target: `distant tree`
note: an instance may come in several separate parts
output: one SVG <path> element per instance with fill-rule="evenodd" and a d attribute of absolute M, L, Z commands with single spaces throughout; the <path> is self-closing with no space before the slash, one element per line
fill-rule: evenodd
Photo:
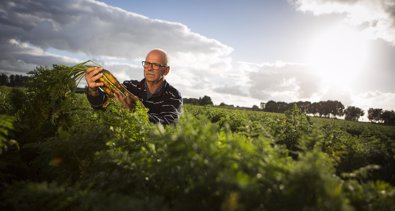
<path fill-rule="evenodd" d="M 308 113 L 310 111 L 308 110 L 311 105 L 311 102 L 307 101 L 303 102 L 305 101 L 299 101 L 297 102 L 296 103 L 296 104 L 300 110 L 300 111 L 304 113 Z"/>
<path fill-rule="evenodd" d="M 15 86 L 16 82 L 15 84 L 16 79 L 15 75 L 10 75 L 9 78 L 9 84 L 7 85 L 11 86 Z"/>
<path fill-rule="evenodd" d="M 252 111 L 253 110 L 257 111 L 260 110 L 258 106 L 257 105 L 253 105 L 252 107 Z"/>
<path fill-rule="evenodd" d="M 344 106 L 340 101 L 326 100 L 328 101 L 321 101 L 312 103 L 308 101 L 306 102 L 302 102 L 300 101 L 296 103 L 298 107 L 299 107 L 301 111 L 311 114 L 315 116 L 317 114 L 321 117 L 323 116 L 329 118 L 331 115 L 335 117 L 338 116 L 343 116 Z"/>
<path fill-rule="evenodd" d="M 381 119 L 382 112 L 383 114 L 383 109 L 377 108 L 369 108 L 368 111 L 368 119 L 372 122 L 379 122 L 383 119 Z"/>
<path fill-rule="evenodd" d="M 389 124 L 394 125 L 395 123 L 395 113 L 394 111 L 390 111 L 386 110 L 382 113 L 381 118 L 383 120 L 384 124 Z"/>
<path fill-rule="evenodd" d="M 203 98 L 199 98 L 199 105 L 213 105 L 213 103 L 210 97 L 205 95 Z"/>
<path fill-rule="evenodd" d="M 265 106 L 265 111 L 270 112 L 278 112 L 278 110 L 277 103 L 275 101 L 271 100 L 267 102 Z"/>
<path fill-rule="evenodd" d="M 283 113 L 288 110 L 292 109 L 292 104 L 289 104 L 285 102 L 277 102 L 277 112 L 282 113 Z"/>
<path fill-rule="evenodd" d="M 199 99 L 195 98 L 183 98 L 183 103 L 186 104 L 199 105 Z"/>
<path fill-rule="evenodd" d="M 221 107 L 225 107 L 234 108 L 234 105 L 230 105 L 226 104 L 223 102 L 222 102 L 218 105 Z"/>
<path fill-rule="evenodd" d="M 359 118 L 364 115 L 364 111 L 360 108 L 352 106 L 347 107 L 344 111 L 345 117 L 346 120 L 357 121 L 358 121 Z"/>
<path fill-rule="evenodd" d="M 318 113 L 320 117 L 325 116 L 323 117 L 328 117 L 330 113 L 330 110 L 328 105 L 325 101 L 321 101 L 319 102 L 318 103 Z"/>
<path fill-rule="evenodd" d="M 10 75 L 9 77 L 9 81 L 8 86 L 14 87 L 18 87 L 25 86 L 29 78 L 29 76 L 19 75 Z"/>
<path fill-rule="evenodd" d="M 264 110 L 268 112 L 277 112 L 277 103 L 275 101 L 271 100 L 266 103 L 265 104 L 265 108 Z"/>
<path fill-rule="evenodd" d="M 319 114 L 319 103 L 315 102 L 313 103 L 308 107 L 307 112 L 308 113 L 313 114 L 314 117 L 318 112 Z"/>
<path fill-rule="evenodd" d="M 344 105 L 340 102 L 338 101 L 327 101 L 329 107 L 329 111 L 334 117 L 338 116 L 342 116 L 343 114 L 344 109 Z"/>
<path fill-rule="evenodd" d="M 2 73 L 0 76 L 0 84 L 1 86 L 5 86 L 8 85 L 9 81 L 8 76 L 6 74 Z"/>

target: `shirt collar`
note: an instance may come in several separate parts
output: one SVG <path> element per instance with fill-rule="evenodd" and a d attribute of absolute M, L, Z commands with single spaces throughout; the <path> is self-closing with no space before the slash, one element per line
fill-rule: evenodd
<path fill-rule="evenodd" d="M 148 99 L 152 97 L 161 96 L 163 94 L 164 90 L 167 85 L 167 83 L 165 79 L 160 87 L 153 93 L 150 93 L 147 87 L 147 84 L 145 79 L 143 79 L 140 83 L 139 85 L 142 90 L 143 88 L 146 93 L 147 100 Z"/>

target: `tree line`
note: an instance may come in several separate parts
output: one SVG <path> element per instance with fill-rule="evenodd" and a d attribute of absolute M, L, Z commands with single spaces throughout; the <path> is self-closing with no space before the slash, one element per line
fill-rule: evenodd
<path fill-rule="evenodd" d="M 358 121 L 360 117 L 364 115 L 365 111 L 359 107 L 351 106 L 345 107 L 340 101 L 334 100 L 321 101 L 317 102 L 301 101 L 289 103 L 283 102 L 278 102 L 271 100 L 266 103 L 261 103 L 261 110 L 268 112 L 272 112 L 283 113 L 288 110 L 291 109 L 294 104 L 296 104 L 302 112 L 316 116 L 329 118 L 333 117 L 333 118 L 345 116 L 344 117 L 345 120 Z M 368 117 L 369 121 L 377 123 L 391 124 L 395 124 L 395 111 L 384 110 L 380 108 L 368 108 Z"/>
<path fill-rule="evenodd" d="M 392 109 L 392 111 L 384 110 L 380 108 L 369 108 L 368 113 L 368 119 L 372 122 L 380 123 L 389 124 L 395 125 L 395 113 Z"/>
<path fill-rule="evenodd" d="M 213 105 L 213 103 L 211 97 L 205 95 L 205 96 L 197 98 L 183 98 L 183 103 L 187 104 L 198 105 L 203 105 L 201 106 L 208 105 Z"/>
<path fill-rule="evenodd" d="M 288 103 L 284 102 L 278 102 L 271 100 L 265 103 L 263 101 L 259 107 L 253 104 L 252 108 L 235 106 L 226 104 L 222 102 L 217 106 L 221 107 L 234 108 L 250 110 L 270 112 L 283 113 L 288 110 L 292 109 L 295 103 L 301 111 L 301 112 L 315 116 L 330 118 L 344 117 L 344 120 L 357 121 L 365 114 L 364 110 L 360 108 L 355 106 L 351 106 L 345 107 L 340 101 L 334 100 L 321 101 L 317 102 L 301 101 Z M 380 108 L 369 108 L 367 112 L 369 121 L 376 123 L 382 123 L 386 124 L 395 125 L 395 111 L 384 110 Z M 184 98 L 183 100 L 185 104 L 200 105 L 214 105 L 210 97 L 205 95 L 205 96 L 197 98 Z"/>
<path fill-rule="evenodd" d="M 20 75 L 14 74 L 8 75 L 4 73 L 1 73 L 0 76 L 0 86 L 20 87 L 24 87 L 29 79 L 31 77 L 24 75 Z"/>

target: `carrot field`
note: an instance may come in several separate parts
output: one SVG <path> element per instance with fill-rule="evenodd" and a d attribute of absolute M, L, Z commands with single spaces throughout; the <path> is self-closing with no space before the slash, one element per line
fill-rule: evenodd
<path fill-rule="evenodd" d="M 395 210 L 395 127 L 376 124 L 310 117 L 300 112 L 297 106 L 283 114 L 206 106 L 184 105 L 182 117 L 176 126 L 162 126 L 149 123 L 145 108 L 137 106 L 133 113 L 113 102 L 104 110 L 93 110 L 89 105 L 84 94 L 75 94 L 76 82 L 68 76 L 66 66 L 55 66 L 51 68 L 36 68 L 26 88 L 0 87 L 0 148 L 0 210 L 269 210 L 363 210 L 386 211 Z"/>

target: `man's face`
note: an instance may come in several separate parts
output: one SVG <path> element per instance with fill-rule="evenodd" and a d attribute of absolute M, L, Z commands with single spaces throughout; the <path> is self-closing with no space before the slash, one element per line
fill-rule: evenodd
<path fill-rule="evenodd" d="M 160 67 L 153 65 L 146 65 L 148 66 L 144 66 L 144 76 L 147 82 L 159 82 L 164 80 L 164 76 L 168 74 L 170 68 L 166 65 L 165 67 Z M 165 63 L 164 55 L 160 52 L 155 51 L 151 51 L 147 56 L 145 61 L 151 63 L 159 64 L 160 65 L 164 65 Z"/>

